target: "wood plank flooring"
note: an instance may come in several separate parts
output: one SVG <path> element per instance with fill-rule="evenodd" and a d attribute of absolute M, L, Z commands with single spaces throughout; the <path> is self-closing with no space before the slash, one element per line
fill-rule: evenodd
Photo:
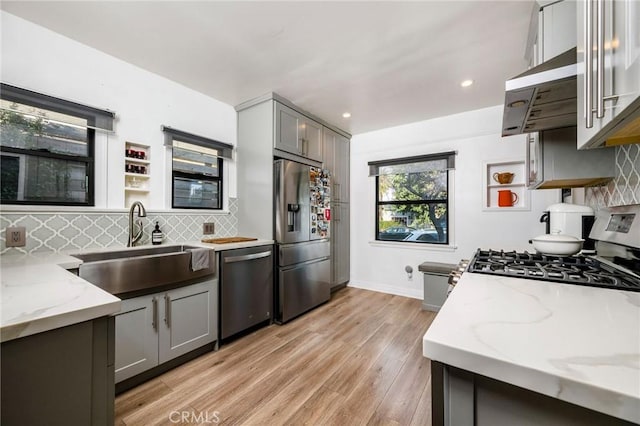
<path fill-rule="evenodd" d="M 434 318 L 434 313 L 421 310 L 421 301 L 407 298 L 352 288 L 345 288 L 335 293 L 329 303 L 283 326 L 273 325 L 261 329 L 166 373 L 116 397 L 116 425 L 189 425 L 194 424 L 269 425 L 431 425 L 430 364 L 422 355 L 422 337 Z"/>

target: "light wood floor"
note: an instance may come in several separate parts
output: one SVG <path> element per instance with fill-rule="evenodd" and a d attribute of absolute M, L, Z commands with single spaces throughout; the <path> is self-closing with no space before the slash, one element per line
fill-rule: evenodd
<path fill-rule="evenodd" d="M 283 326 L 274 325 L 264 328 L 198 358 L 118 396 L 116 400 L 116 425 L 195 424 L 280 425 L 379 425 L 431 425 L 430 364 L 422 355 L 422 338 L 434 317 L 433 313 L 420 310 L 422 301 L 347 287 L 335 293 L 329 303 Z M 189 421 L 181 422 L 182 412 L 186 412 L 184 419 Z"/>

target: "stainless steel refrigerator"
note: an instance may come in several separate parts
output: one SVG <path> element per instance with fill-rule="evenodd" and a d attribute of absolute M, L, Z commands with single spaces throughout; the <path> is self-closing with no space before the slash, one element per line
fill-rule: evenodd
<path fill-rule="evenodd" d="M 330 235 L 330 177 L 325 170 L 289 160 L 275 160 L 274 165 L 275 220 L 274 229 L 277 246 L 277 282 L 275 288 L 276 322 L 283 323 L 329 300 L 331 283 L 329 233 Z"/>

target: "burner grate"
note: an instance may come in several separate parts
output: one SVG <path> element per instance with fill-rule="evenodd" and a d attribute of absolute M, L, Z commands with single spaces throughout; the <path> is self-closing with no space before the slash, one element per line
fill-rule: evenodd
<path fill-rule="evenodd" d="M 640 291 L 640 278 L 602 263 L 594 258 L 581 255 L 569 256 L 558 256 L 536 253 L 496 250 L 483 250 L 479 249 L 468 266 L 468 271 L 489 274 L 520 278 L 524 278 L 582 285 Z"/>

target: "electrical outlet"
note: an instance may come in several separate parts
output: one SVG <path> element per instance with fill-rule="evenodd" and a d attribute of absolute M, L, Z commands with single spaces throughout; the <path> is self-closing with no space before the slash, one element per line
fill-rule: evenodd
<path fill-rule="evenodd" d="M 7 227 L 5 237 L 6 243 L 6 247 L 24 247 L 26 244 L 26 227 Z"/>
<path fill-rule="evenodd" d="M 211 222 L 207 222 L 203 223 L 203 234 L 207 235 L 214 234 L 215 234 L 215 223 Z"/>

